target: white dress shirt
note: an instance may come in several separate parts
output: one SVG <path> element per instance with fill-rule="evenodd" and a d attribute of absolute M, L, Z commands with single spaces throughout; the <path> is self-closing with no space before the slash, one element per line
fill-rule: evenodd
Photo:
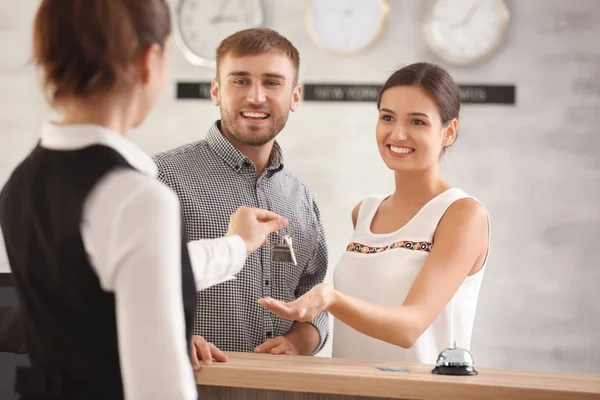
<path fill-rule="evenodd" d="M 107 146 L 115 150 L 140 172 L 129 170 L 116 170 L 109 173 L 94 187 L 84 204 L 81 228 L 84 245 L 104 291 L 115 293 L 121 371 L 126 399 L 197 399 L 197 391 L 186 343 L 181 281 L 181 211 L 177 195 L 156 179 L 157 169 L 152 159 L 130 141 L 117 133 L 97 125 L 79 125 L 61 126 L 47 123 L 42 131 L 41 144 L 44 148 L 59 150 L 78 149 L 96 144 Z M 225 238 L 189 242 L 188 247 L 197 289 L 201 290 L 234 277 L 243 267 L 246 257 L 246 245 L 239 235 Z"/>

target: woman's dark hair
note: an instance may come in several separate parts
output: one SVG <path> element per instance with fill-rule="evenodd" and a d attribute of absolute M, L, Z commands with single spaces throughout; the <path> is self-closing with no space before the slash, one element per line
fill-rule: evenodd
<path fill-rule="evenodd" d="M 417 86 L 423 88 L 432 98 L 436 103 L 444 126 L 453 119 L 458 119 L 460 108 L 460 92 L 457 85 L 447 71 L 436 65 L 422 62 L 406 66 L 396 71 L 390 76 L 381 89 L 378 96 L 377 107 L 379 110 L 382 94 L 388 89 L 397 86 Z"/>
<path fill-rule="evenodd" d="M 166 0 L 42 0 L 35 18 L 33 37 L 33 60 L 43 73 L 43 87 L 47 93 L 51 103 L 56 103 L 61 98 L 73 96 L 82 97 L 110 90 L 121 79 L 125 79 L 134 60 L 155 43 L 163 46 L 171 32 L 170 10 Z"/>

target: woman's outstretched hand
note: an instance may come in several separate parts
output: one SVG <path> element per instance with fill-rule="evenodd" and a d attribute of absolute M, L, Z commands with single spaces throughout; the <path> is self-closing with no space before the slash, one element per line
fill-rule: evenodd
<path fill-rule="evenodd" d="M 334 289 L 322 282 L 314 287 L 308 292 L 294 301 L 288 302 L 281 301 L 268 297 L 257 300 L 259 304 L 279 317 L 300 322 L 307 322 L 312 320 L 320 313 L 327 310 L 334 303 Z"/>

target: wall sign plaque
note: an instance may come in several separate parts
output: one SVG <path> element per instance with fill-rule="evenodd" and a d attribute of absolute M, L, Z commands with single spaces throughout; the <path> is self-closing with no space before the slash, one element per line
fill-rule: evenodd
<path fill-rule="evenodd" d="M 321 102 L 376 102 L 381 85 L 373 84 L 316 83 L 304 83 L 303 88 L 303 100 Z M 459 84 L 462 104 L 497 104 L 512 105 L 516 104 L 516 87 L 513 85 Z M 176 99 L 210 99 L 210 82 L 177 82 Z"/>

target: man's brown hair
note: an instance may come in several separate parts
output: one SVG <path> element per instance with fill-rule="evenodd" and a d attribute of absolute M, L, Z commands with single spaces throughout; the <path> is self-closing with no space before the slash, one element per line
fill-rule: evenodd
<path fill-rule="evenodd" d="M 296 70 L 296 81 L 297 81 L 300 62 L 300 56 L 298 51 L 294 45 L 286 38 L 274 30 L 266 28 L 252 28 L 239 31 L 229 36 L 222 41 L 216 51 L 216 55 L 217 77 L 220 63 L 225 56 L 241 57 L 249 55 L 258 55 L 270 52 L 280 52 L 285 54 L 291 61 Z"/>
<path fill-rule="evenodd" d="M 124 79 L 134 60 L 153 43 L 163 46 L 171 31 L 170 9 L 166 0 L 42 0 L 35 18 L 33 37 L 33 61 L 43 72 L 43 86 L 51 103 L 56 103 L 59 99 L 72 96 L 83 97 L 110 90 L 120 79 Z"/>

